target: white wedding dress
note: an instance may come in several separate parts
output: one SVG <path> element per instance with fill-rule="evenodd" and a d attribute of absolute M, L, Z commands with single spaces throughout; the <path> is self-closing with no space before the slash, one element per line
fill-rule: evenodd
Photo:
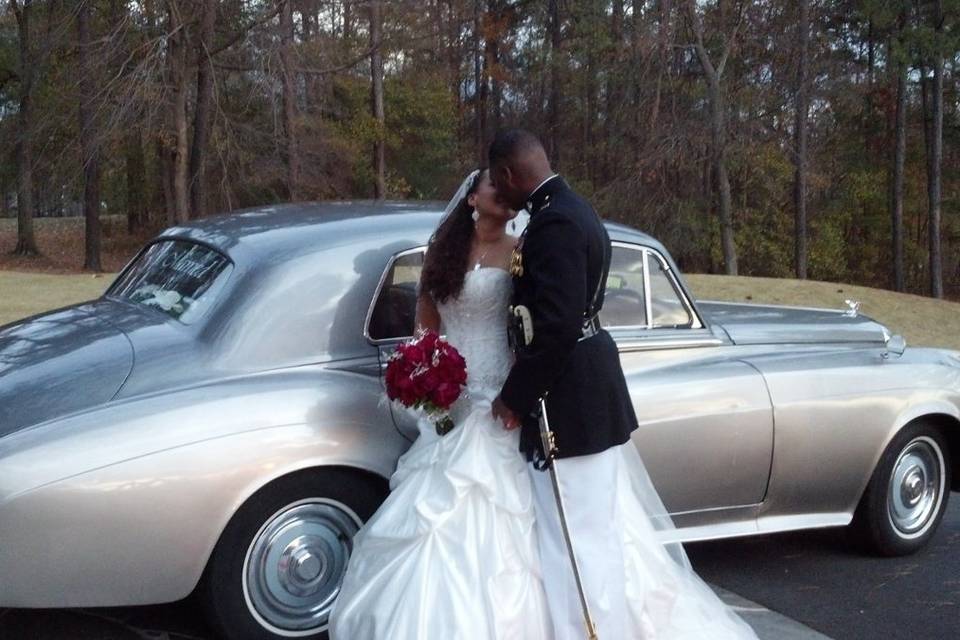
<path fill-rule="evenodd" d="M 505 319 L 512 288 L 511 274 L 500 268 L 484 267 L 468 272 L 460 296 L 438 306 L 446 338 L 466 358 L 468 377 L 467 389 L 450 412 L 456 426 L 446 436 L 438 436 L 432 423 L 421 418 L 418 439 L 400 459 L 390 482 L 391 495 L 355 537 L 353 553 L 337 600 L 332 611 L 329 629 L 332 640 L 550 640 L 553 635 L 540 571 L 535 516 L 528 465 L 518 450 L 519 430 L 508 431 L 492 416 L 491 406 L 513 362 L 506 335 Z M 650 513 L 658 516 L 656 529 L 672 526 L 631 443 L 624 446 L 618 477 L 617 526 L 623 535 L 624 566 L 631 638 L 649 640 L 696 640 L 757 638 L 748 626 L 726 607 L 693 572 L 680 545 L 661 545 Z"/>

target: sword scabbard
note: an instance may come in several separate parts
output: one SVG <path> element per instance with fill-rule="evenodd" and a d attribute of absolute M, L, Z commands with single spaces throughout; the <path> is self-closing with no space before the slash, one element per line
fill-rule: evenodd
<path fill-rule="evenodd" d="M 594 623 L 591 616 L 574 550 L 566 516 L 565 509 L 560 489 L 560 483 L 556 457 L 557 453 L 555 434 L 550 428 L 545 399 L 541 397 L 539 422 L 541 441 L 543 446 L 545 462 L 550 474 L 562 532 L 566 546 L 580 600 L 588 640 L 597 640 L 597 636 Z"/>

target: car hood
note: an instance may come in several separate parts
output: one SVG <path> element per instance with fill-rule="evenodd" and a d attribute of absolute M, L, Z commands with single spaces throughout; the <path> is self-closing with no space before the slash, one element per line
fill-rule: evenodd
<path fill-rule="evenodd" d="M 710 323 L 721 325 L 735 344 L 754 344 L 852 342 L 884 342 L 889 332 L 883 325 L 868 317 L 860 314 L 854 316 L 841 310 L 707 301 L 697 301 L 697 307 L 707 318 Z"/>
<path fill-rule="evenodd" d="M 101 307 L 123 307 L 104 298 L 40 314 L 0 327 L 0 437 L 37 423 L 108 401 L 114 396 L 130 372 L 133 364 L 133 350 L 126 335 L 106 320 L 112 310 Z"/>

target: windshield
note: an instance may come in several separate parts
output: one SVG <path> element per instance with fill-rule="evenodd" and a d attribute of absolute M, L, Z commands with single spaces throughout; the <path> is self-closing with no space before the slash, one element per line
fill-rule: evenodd
<path fill-rule="evenodd" d="M 159 310 L 180 321 L 188 324 L 201 316 L 212 304 L 232 270 L 232 264 L 225 256 L 206 246 L 183 240 L 158 241 L 148 246 L 125 273 L 112 285 L 106 294 L 119 297 Z"/>

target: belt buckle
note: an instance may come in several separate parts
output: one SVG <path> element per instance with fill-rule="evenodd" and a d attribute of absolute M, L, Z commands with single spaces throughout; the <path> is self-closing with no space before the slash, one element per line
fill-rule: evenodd
<path fill-rule="evenodd" d="M 596 336 L 600 329 L 598 319 L 594 317 L 588 320 L 582 325 L 581 332 L 582 334 L 578 341 L 580 341 Z"/>

